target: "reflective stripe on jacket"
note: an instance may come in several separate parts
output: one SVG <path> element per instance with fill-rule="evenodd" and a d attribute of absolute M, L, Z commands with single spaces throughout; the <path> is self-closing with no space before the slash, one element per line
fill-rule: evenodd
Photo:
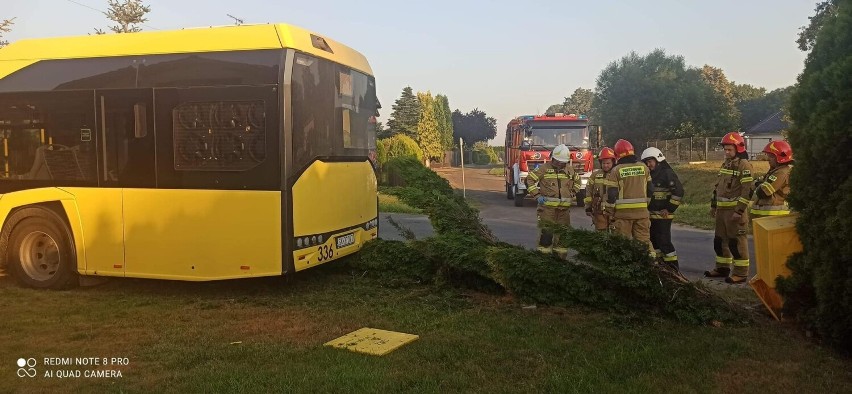
<path fill-rule="evenodd" d="M 750 201 L 750 196 L 753 189 L 752 165 L 748 160 L 737 157 L 730 159 L 726 159 L 719 171 L 713 195 L 711 198 L 711 207 L 722 209 L 733 209 L 740 213 L 744 213 L 748 208 Z"/>
<path fill-rule="evenodd" d="M 789 194 L 790 190 L 789 180 L 792 169 L 792 165 L 786 164 L 782 164 L 768 172 L 763 181 L 758 183 L 755 192 L 755 199 L 751 212 L 756 215 L 761 215 L 768 216 L 789 214 L 790 210 L 787 204 L 786 198 Z"/>
<path fill-rule="evenodd" d="M 586 210 L 597 212 L 601 212 L 603 209 L 603 203 L 606 198 L 606 187 L 611 184 L 607 179 L 608 172 L 605 172 L 601 169 L 595 169 L 592 173 L 587 183 L 584 201 L 586 205 Z"/>
<path fill-rule="evenodd" d="M 537 197 L 540 195 L 546 198 L 544 205 L 556 207 L 571 207 L 574 197 L 580 189 L 581 185 L 579 176 L 570 165 L 566 165 L 563 169 L 557 169 L 552 163 L 548 162 L 541 165 L 536 169 L 529 172 L 525 181 L 528 191 L 532 196 Z"/>
<path fill-rule="evenodd" d="M 607 202 L 605 206 L 614 209 L 614 216 L 617 218 L 632 219 L 645 218 L 649 217 L 648 206 L 651 183 L 650 169 L 643 163 L 635 160 L 635 156 L 621 159 L 608 175 L 607 180 L 612 184 L 607 187 Z"/>
<path fill-rule="evenodd" d="M 671 219 L 675 216 L 673 214 L 679 206 L 684 195 L 684 190 L 682 185 L 673 169 L 666 162 L 657 163 L 657 167 L 651 172 L 653 187 L 651 199 L 648 207 L 651 219 Z M 667 210 L 670 214 L 664 218 L 661 213 L 662 210 Z"/>

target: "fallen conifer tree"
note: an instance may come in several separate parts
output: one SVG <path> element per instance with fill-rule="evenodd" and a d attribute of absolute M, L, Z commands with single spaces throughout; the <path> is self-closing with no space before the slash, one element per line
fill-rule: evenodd
<path fill-rule="evenodd" d="M 665 266 L 655 264 L 643 243 L 612 234 L 565 228 L 555 228 L 566 246 L 574 251 L 567 260 L 498 241 L 481 221 L 477 211 L 452 189 L 447 181 L 415 160 L 402 158 L 390 161 L 386 167 L 404 181 L 405 185 L 387 190 L 408 204 L 423 209 L 428 215 L 436 235 L 426 239 L 413 239 L 413 234 L 408 232 L 407 241 L 376 240 L 369 242 L 351 263 L 354 268 L 389 282 L 446 283 L 494 293 L 510 293 L 523 301 L 546 305 L 581 305 L 619 313 L 662 316 L 694 324 L 745 323 L 750 319 L 743 309 L 730 303 Z"/>

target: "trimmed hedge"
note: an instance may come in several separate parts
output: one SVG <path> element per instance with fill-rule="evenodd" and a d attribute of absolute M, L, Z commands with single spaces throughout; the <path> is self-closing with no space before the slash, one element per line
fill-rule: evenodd
<path fill-rule="evenodd" d="M 827 20 L 820 30 L 790 103 L 790 115 L 794 123 L 788 137 L 794 150 L 795 163 L 791 177 L 790 206 L 799 213 L 797 228 L 803 247 L 803 252 L 794 255 L 786 262 L 792 273 L 791 277 L 777 280 L 778 290 L 785 298 L 784 316 L 797 321 L 805 328 L 816 331 L 825 343 L 842 352 L 852 353 L 852 241 L 852 161 L 848 160 L 852 146 L 852 43 L 852 0 L 839 0 L 836 16 Z"/>

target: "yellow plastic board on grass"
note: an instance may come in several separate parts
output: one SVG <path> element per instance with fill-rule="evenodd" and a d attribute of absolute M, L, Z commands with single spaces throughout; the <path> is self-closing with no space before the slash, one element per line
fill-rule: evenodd
<path fill-rule="evenodd" d="M 417 335 L 403 333 L 370 328 L 365 327 L 328 342 L 324 345 L 350 350 L 356 352 L 382 356 L 389 353 L 394 350 L 419 338 Z"/>

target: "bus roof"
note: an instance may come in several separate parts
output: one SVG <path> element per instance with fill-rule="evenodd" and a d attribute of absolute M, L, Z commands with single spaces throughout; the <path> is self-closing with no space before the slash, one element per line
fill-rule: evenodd
<path fill-rule="evenodd" d="M 42 60 L 67 59 L 185 53 L 273 49 L 290 48 L 330 60 L 372 76 L 372 70 L 364 56 L 353 49 L 331 39 L 287 23 L 196 28 L 166 31 L 151 31 L 132 33 L 77 36 L 18 40 L 0 50 L 0 78 Z"/>

